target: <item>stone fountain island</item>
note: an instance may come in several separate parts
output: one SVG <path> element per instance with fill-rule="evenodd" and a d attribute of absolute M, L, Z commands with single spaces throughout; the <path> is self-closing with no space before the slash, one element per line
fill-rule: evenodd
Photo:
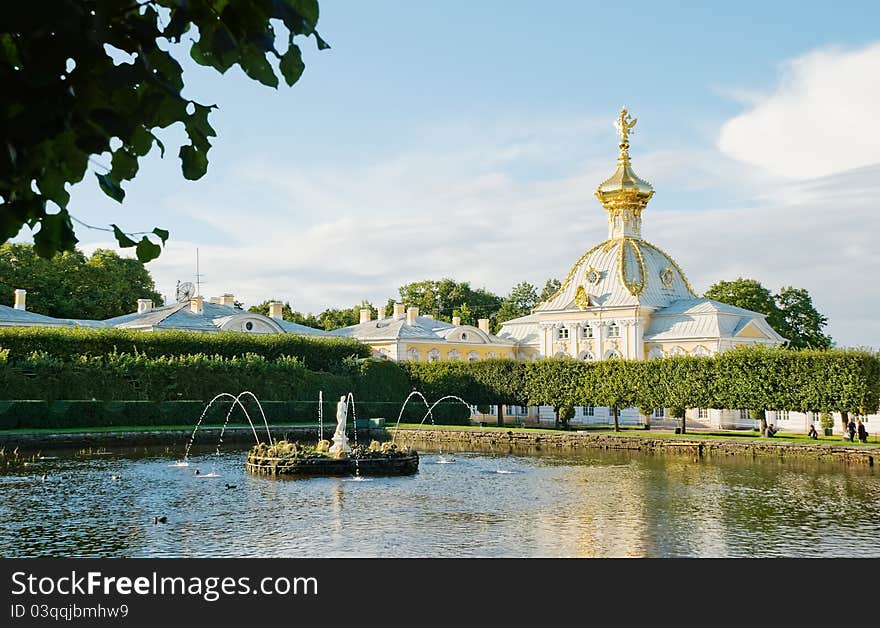
<path fill-rule="evenodd" d="M 259 443 L 249 451 L 246 462 L 246 470 L 259 475 L 290 476 L 410 475 L 418 471 L 419 457 L 417 452 L 408 447 L 401 447 L 391 442 L 380 443 L 374 440 L 368 446 L 358 445 L 354 447 L 332 447 L 326 439 L 313 446 L 282 440 L 273 444 Z"/>

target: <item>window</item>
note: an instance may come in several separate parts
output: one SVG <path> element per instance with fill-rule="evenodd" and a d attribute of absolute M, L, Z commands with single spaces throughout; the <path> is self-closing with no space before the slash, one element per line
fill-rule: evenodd
<path fill-rule="evenodd" d="M 435 362 L 440 360 L 440 354 L 439 350 L 435 349 L 431 349 L 428 353 L 428 362 Z"/>
<path fill-rule="evenodd" d="M 590 326 L 584 326 L 582 329 L 582 337 L 585 338 L 593 338 L 593 328 Z"/>
<path fill-rule="evenodd" d="M 692 355 L 701 357 L 705 357 L 710 355 L 709 350 L 705 347 L 701 345 L 697 347 L 693 350 Z"/>
<path fill-rule="evenodd" d="M 479 360 L 479 356 L 476 352 L 472 351 L 468 353 L 468 361 L 470 362 L 474 362 Z"/>
<path fill-rule="evenodd" d="M 460 352 L 458 350 L 452 349 L 454 350 L 449 351 L 447 355 L 447 359 L 452 361 L 456 361 L 460 360 L 461 356 Z"/>
<path fill-rule="evenodd" d="M 661 358 L 663 357 L 663 353 L 661 349 L 655 347 L 655 348 L 650 349 L 649 353 L 648 354 L 648 359 L 654 359 Z"/>
<path fill-rule="evenodd" d="M 789 420 L 789 411 L 778 411 L 777 410 L 776 415 L 777 420 L 785 420 L 785 421 Z"/>
<path fill-rule="evenodd" d="M 421 357 L 421 351 L 415 348 L 410 348 L 407 352 L 407 357 L 410 361 L 414 361 L 416 362 L 420 361 Z"/>
<path fill-rule="evenodd" d="M 749 420 L 750 418 L 750 411 L 746 409 L 740 409 L 739 412 L 739 418 L 742 420 Z"/>
<path fill-rule="evenodd" d="M 610 350 L 604 355 L 605 359 L 614 359 L 621 358 L 621 354 L 618 351 L 614 350 Z"/>
<path fill-rule="evenodd" d="M 707 419 L 708 417 L 708 409 L 707 409 L 702 408 L 698 409 L 698 419 Z"/>
<path fill-rule="evenodd" d="M 616 338 L 620 336 L 620 328 L 617 323 L 613 323 L 609 326 L 608 333 L 608 337 L 612 338 Z"/>
<path fill-rule="evenodd" d="M 655 418 L 659 418 L 661 419 L 665 417 L 665 408 L 657 408 L 656 410 L 655 408 L 653 415 Z"/>
<path fill-rule="evenodd" d="M 460 336 L 460 338 L 462 341 L 466 341 L 468 340 L 468 336 L 467 332 L 462 332 Z"/>
<path fill-rule="evenodd" d="M 566 327 L 560 327 L 557 331 L 557 339 L 561 340 L 565 340 L 569 339 L 569 329 Z"/>
<path fill-rule="evenodd" d="M 493 351 L 491 351 L 487 353 L 487 358 L 490 359 L 497 358 L 497 353 Z"/>
<path fill-rule="evenodd" d="M 593 406 L 582 406 L 582 415 L 587 417 L 591 417 L 595 416 L 595 407 Z"/>
<path fill-rule="evenodd" d="M 820 419 L 819 413 L 817 412 L 810 412 L 810 417 L 813 422 L 818 422 Z"/>
<path fill-rule="evenodd" d="M 246 331 L 252 331 L 254 327 L 254 326 L 253 322 L 249 321 L 247 321 L 244 326 Z"/>

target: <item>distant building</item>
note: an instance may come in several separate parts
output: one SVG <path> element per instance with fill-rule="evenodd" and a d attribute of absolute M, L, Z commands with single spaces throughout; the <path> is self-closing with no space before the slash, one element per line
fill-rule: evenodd
<path fill-rule="evenodd" d="M 431 362 L 440 361 L 474 361 L 495 358 L 527 359 L 530 355 L 518 353 L 518 343 L 513 340 L 500 338 L 490 333 L 488 319 L 479 319 L 477 327 L 461 324 L 460 317 L 453 317 L 452 323 L 436 320 L 431 316 L 420 316 L 418 307 L 406 307 L 402 304 L 394 304 L 392 317 L 386 318 L 384 308 L 379 308 L 377 320 L 372 319 L 372 309 L 360 310 L 360 322 L 355 325 L 327 332 L 332 336 L 355 338 L 371 347 L 376 354 L 397 361 Z"/>

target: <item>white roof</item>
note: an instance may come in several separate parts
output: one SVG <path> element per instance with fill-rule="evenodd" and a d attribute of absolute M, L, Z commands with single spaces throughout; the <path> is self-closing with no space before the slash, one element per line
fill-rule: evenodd
<path fill-rule="evenodd" d="M 649 326 L 644 335 L 644 341 L 649 342 L 725 338 L 735 338 L 750 324 L 770 342 L 782 343 L 786 340 L 774 330 L 766 321 L 766 316 L 762 314 L 709 299 L 702 298 L 680 299 L 653 314 Z"/>
<path fill-rule="evenodd" d="M 610 307 L 617 306 L 633 306 L 664 307 L 679 299 L 695 296 L 683 272 L 674 260 L 656 246 L 638 238 L 622 237 L 602 242 L 588 251 L 575 263 L 559 291 L 537 307 L 535 311 L 568 311 L 581 309 L 574 301 L 580 286 L 589 297 L 590 306 Z M 592 283 L 588 278 L 592 271 L 596 271 L 598 280 Z M 663 276 L 668 280 L 664 284 Z"/>
<path fill-rule="evenodd" d="M 417 341 L 458 342 L 480 344 L 497 344 L 510 346 L 513 342 L 491 334 L 487 334 L 476 327 L 465 325 L 458 326 L 431 318 L 419 316 L 414 319 L 414 323 L 410 325 L 405 318 L 393 318 L 377 319 L 328 332 L 330 336 L 352 337 L 365 342 L 372 341 Z"/>

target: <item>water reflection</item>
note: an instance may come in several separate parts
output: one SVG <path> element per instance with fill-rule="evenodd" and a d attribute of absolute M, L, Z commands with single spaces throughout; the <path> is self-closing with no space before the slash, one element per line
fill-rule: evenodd
<path fill-rule="evenodd" d="M 871 468 L 848 468 L 821 463 L 726 458 L 696 462 L 685 457 L 644 455 L 630 452 L 516 453 L 499 446 L 478 452 L 454 452 L 456 464 L 432 464 L 440 455 L 422 443 L 422 465 L 418 475 L 352 483 L 343 478 L 275 480 L 244 474 L 242 450 L 221 454 L 193 449 L 190 468 L 168 466 L 183 453 L 173 448 L 108 451 L 95 456 L 59 451 L 24 466 L 19 462 L 0 467 L 0 520 L 0 556 L 429 556 L 880 556 L 880 475 Z M 194 475 L 193 468 L 220 473 L 224 480 L 206 481 Z M 155 516 L 168 516 L 167 525 L 153 524 Z"/>

